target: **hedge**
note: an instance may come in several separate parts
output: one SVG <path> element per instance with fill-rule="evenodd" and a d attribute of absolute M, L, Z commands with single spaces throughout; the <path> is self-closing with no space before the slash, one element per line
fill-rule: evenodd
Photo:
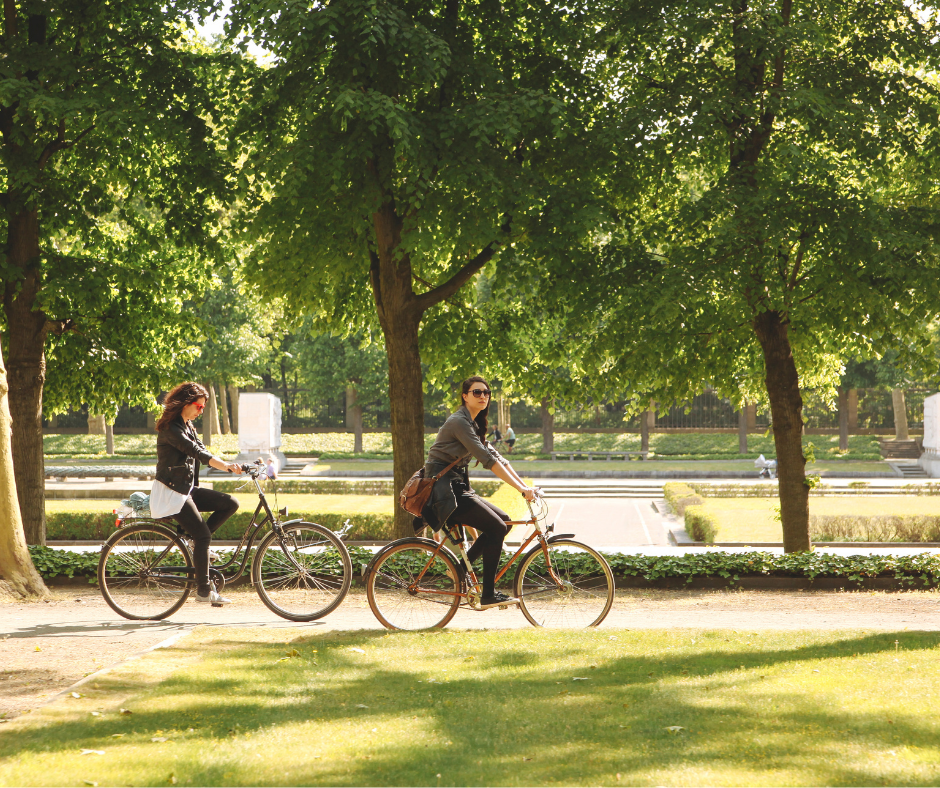
<path fill-rule="evenodd" d="M 115 531 L 115 515 L 108 513 L 98 513 L 83 511 L 54 511 L 46 514 L 47 538 L 51 540 L 105 540 Z M 392 538 L 394 515 L 350 513 L 328 513 L 298 510 L 289 512 L 289 520 L 300 519 L 320 524 L 337 531 L 348 518 L 354 524 L 347 538 L 363 540 L 383 540 Z M 253 510 L 242 509 L 231 518 L 213 535 L 217 540 L 237 540 L 241 538 L 252 518 Z"/>
<path fill-rule="evenodd" d="M 676 514 L 683 517 L 687 506 L 701 506 L 704 502 L 692 487 L 684 483 L 668 483 L 663 486 L 664 497 Z"/>
<path fill-rule="evenodd" d="M 341 478 L 312 478 L 308 479 L 285 479 L 275 481 L 277 492 L 281 494 L 367 495 L 391 495 L 397 492 L 393 480 L 385 479 L 346 480 Z M 227 493 L 240 492 L 255 492 L 253 485 L 245 486 L 245 481 L 210 479 L 214 490 Z M 491 497 L 503 483 L 497 480 L 474 480 L 471 485 L 482 497 Z"/>
<path fill-rule="evenodd" d="M 911 556 L 873 555 L 866 556 L 856 555 L 845 556 L 812 552 L 779 555 L 766 552 L 730 553 L 716 551 L 672 556 L 652 556 L 620 554 L 605 554 L 615 574 L 622 576 L 641 577 L 648 581 L 664 579 L 683 579 L 687 584 L 698 578 L 724 578 L 732 586 L 745 576 L 820 578 L 833 578 L 856 582 L 871 578 L 891 578 L 910 588 L 940 586 L 940 556 L 927 553 Z M 88 576 L 95 583 L 98 553 L 78 553 L 41 546 L 31 546 L 29 550 L 39 573 L 46 579 L 61 575 L 69 577 Z M 355 577 L 360 575 L 362 566 L 372 559 L 372 551 L 351 545 L 350 549 Z M 510 557 L 505 553 L 502 564 Z"/>
<path fill-rule="evenodd" d="M 684 514 L 685 529 L 694 541 L 710 543 L 715 541 L 718 531 L 718 521 L 706 511 L 705 507 L 700 505 L 687 505 Z"/>
<path fill-rule="evenodd" d="M 752 484 L 730 483 L 712 483 L 692 482 L 687 485 L 698 495 L 709 498 L 766 497 L 775 499 L 779 494 L 777 482 L 769 482 Z M 899 488 L 907 495 L 918 496 L 933 496 L 940 495 L 940 483 L 928 482 L 920 484 L 907 484 Z M 870 482 L 862 480 L 856 480 L 848 483 L 847 487 L 862 495 L 870 492 L 872 486 Z M 825 496 L 832 493 L 832 486 L 821 482 L 809 490 L 810 496 Z"/>
<path fill-rule="evenodd" d="M 815 542 L 940 542 L 940 516 L 932 515 L 878 515 L 874 516 L 852 515 L 810 515 L 810 537 Z"/>

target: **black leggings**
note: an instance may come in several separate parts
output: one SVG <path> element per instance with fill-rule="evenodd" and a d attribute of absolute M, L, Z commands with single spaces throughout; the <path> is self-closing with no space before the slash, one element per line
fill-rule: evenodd
<path fill-rule="evenodd" d="M 233 496 L 213 490 L 199 487 L 194 487 L 179 513 L 173 517 L 181 527 L 192 537 L 194 544 L 193 556 L 199 595 L 204 596 L 209 593 L 209 559 L 208 555 L 212 534 L 238 510 L 240 504 Z M 213 512 L 208 521 L 204 521 L 200 512 Z"/>
<path fill-rule="evenodd" d="M 480 556 L 483 560 L 482 595 L 491 598 L 495 591 L 495 579 L 502 551 L 503 542 L 510 529 L 506 522 L 510 519 L 509 515 L 494 505 L 474 495 L 457 494 L 457 508 L 450 518 L 450 522 L 456 523 L 479 530 L 480 535 L 468 551 L 468 557 L 472 563 Z"/>

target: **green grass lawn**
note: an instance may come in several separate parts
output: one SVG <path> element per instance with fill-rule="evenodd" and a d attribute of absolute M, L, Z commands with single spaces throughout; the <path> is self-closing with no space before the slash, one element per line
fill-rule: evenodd
<path fill-rule="evenodd" d="M 44 435 L 44 451 L 48 461 L 70 458 L 114 461 L 118 458 L 155 458 L 156 434 L 114 436 L 116 457 L 111 459 L 105 452 L 105 436 L 73 435 Z M 737 435 L 701 433 L 677 434 L 654 434 L 650 435 L 650 448 L 654 458 L 697 459 L 740 458 Z M 302 434 L 284 433 L 282 449 L 285 453 L 302 456 L 353 457 L 354 435 L 346 433 L 324 433 Z M 556 433 L 555 450 L 640 450 L 639 434 L 610 434 Z M 877 438 L 873 436 L 850 436 L 848 453 L 838 452 L 838 436 L 804 436 L 804 444 L 813 443 L 817 459 L 876 459 L 880 457 Z M 362 436 L 365 455 L 392 455 L 391 435 L 387 433 L 367 433 Z M 515 458 L 536 457 L 541 450 L 541 434 L 519 434 L 514 454 Z M 761 434 L 749 435 L 749 453 L 744 456 L 752 459 L 761 453 L 771 457 L 775 456 L 773 438 Z M 237 436 L 233 435 L 214 436 L 212 448 L 219 453 L 229 455 L 237 454 Z M 425 443 L 428 448 L 435 439 L 435 434 L 425 434 Z"/>
<path fill-rule="evenodd" d="M 707 512 L 714 515 L 720 524 L 716 542 L 780 542 L 782 537 L 780 524 L 772 519 L 778 502 L 777 498 L 706 498 L 704 504 Z M 931 497 L 913 496 L 866 496 L 834 497 L 811 497 L 809 501 L 810 515 L 935 515 L 940 513 L 940 503 Z"/>
<path fill-rule="evenodd" d="M 915 632 L 836 632 L 628 631 L 550 632 L 535 630 L 317 634 L 299 630 L 200 628 L 172 648 L 148 654 L 80 688 L 80 698 L 70 697 L 7 723 L 0 731 L 0 785 L 360 785 L 365 786 L 544 785 L 936 785 L 940 779 L 940 634 Z"/>

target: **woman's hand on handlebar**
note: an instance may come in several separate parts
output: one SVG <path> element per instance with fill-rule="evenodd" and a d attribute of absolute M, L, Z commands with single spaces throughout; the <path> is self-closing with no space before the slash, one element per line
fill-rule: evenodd
<path fill-rule="evenodd" d="M 225 470 L 231 473 L 239 474 L 243 473 L 244 466 L 240 464 L 236 463 L 225 463 Z"/>
<path fill-rule="evenodd" d="M 538 489 L 534 487 L 526 487 L 521 490 L 521 492 L 524 498 L 530 503 L 535 501 L 538 496 Z"/>

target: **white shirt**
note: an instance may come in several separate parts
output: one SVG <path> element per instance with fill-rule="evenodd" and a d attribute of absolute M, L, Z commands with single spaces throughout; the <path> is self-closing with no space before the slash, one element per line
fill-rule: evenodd
<path fill-rule="evenodd" d="M 154 480 L 150 496 L 150 506 L 151 516 L 156 519 L 172 516 L 180 512 L 189 495 L 176 492 L 161 482 Z"/>

